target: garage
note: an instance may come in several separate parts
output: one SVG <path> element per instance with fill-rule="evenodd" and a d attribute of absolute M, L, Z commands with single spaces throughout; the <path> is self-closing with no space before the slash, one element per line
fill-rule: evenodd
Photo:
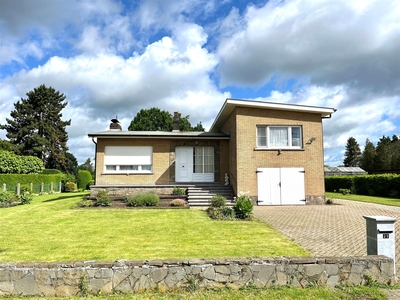
<path fill-rule="evenodd" d="M 304 174 L 305 174 L 304 168 L 257 168 L 258 203 L 260 205 L 305 205 L 306 201 L 305 196 Z"/>

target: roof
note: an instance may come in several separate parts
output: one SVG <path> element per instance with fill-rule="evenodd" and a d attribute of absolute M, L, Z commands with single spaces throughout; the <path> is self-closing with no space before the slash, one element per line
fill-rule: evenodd
<path fill-rule="evenodd" d="M 331 167 L 325 167 L 324 170 L 325 172 L 336 173 L 341 173 L 360 174 L 367 174 L 367 172 L 361 168 L 359 167 L 335 167 L 329 168 Z"/>
<path fill-rule="evenodd" d="M 226 120 L 233 110 L 237 107 L 248 107 L 262 109 L 281 110 L 290 111 L 294 111 L 319 114 L 323 117 L 328 117 L 337 110 L 332 108 L 312 106 L 285 104 L 269 102 L 247 100 L 243 100 L 227 98 L 210 129 L 210 131 L 214 132 L 219 130 L 222 125 Z"/>
<path fill-rule="evenodd" d="M 157 138 L 178 139 L 182 138 L 186 139 L 190 138 L 197 139 L 229 139 L 229 135 L 224 133 L 208 132 L 182 132 L 150 131 L 133 131 L 111 130 L 99 132 L 93 133 L 89 133 L 88 136 L 94 138 L 94 137 L 101 138 L 122 138 L 120 137 L 129 138 Z"/>

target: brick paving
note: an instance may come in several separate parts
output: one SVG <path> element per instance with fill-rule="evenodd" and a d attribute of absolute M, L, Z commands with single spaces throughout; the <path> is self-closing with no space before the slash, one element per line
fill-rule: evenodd
<path fill-rule="evenodd" d="M 278 206 L 254 206 L 254 213 L 255 217 L 265 222 L 304 248 L 309 252 L 315 256 L 362 256 L 367 255 L 366 244 L 366 222 L 363 216 L 387 216 L 395 218 L 398 220 L 395 224 L 396 252 L 396 273 L 399 278 L 400 271 L 400 207 L 397 207 L 343 200 L 335 199 L 333 205 Z"/>

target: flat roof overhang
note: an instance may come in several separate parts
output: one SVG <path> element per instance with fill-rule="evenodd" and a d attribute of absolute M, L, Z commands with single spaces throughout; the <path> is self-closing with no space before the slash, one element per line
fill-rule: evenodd
<path fill-rule="evenodd" d="M 312 106 L 301 105 L 287 104 L 278 103 L 247 100 L 232 99 L 228 98 L 225 102 L 218 114 L 214 122 L 210 128 L 210 132 L 215 132 L 219 130 L 228 117 L 236 107 L 247 107 L 261 109 L 279 110 L 288 111 L 294 111 L 308 113 L 320 114 L 321 118 L 328 117 L 336 111 L 336 109 L 332 108 Z"/>
<path fill-rule="evenodd" d="M 225 139 L 229 139 L 230 137 L 227 133 L 205 132 L 174 132 L 152 131 L 127 131 L 111 130 L 101 132 L 93 133 L 89 133 L 88 136 L 92 138 L 138 138 L 161 139 L 159 138 L 168 139 L 214 139 L 218 140 Z"/>

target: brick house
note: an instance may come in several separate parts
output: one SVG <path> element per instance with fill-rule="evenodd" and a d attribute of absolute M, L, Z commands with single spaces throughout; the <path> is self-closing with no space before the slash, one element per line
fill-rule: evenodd
<path fill-rule="evenodd" d="M 235 195 L 242 191 L 248 191 L 254 202 L 260 205 L 299 205 L 307 203 L 313 204 L 324 203 L 324 172 L 322 118 L 329 118 L 336 110 L 331 108 L 283 104 L 245 100 L 227 99 L 218 114 L 213 124 L 208 132 L 179 132 L 175 117 L 173 132 L 149 131 L 123 131 L 118 124 L 112 123 L 107 131 L 88 134 L 96 144 L 96 159 L 95 184 L 90 190 L 95 194 L 98 189 L 107 189 L 115 194 L 126 194 L 135 190 L 152 189 L 160 192 L 170 189 L 174 186 L 217 185 L 225 185 L 229 183 Z"/>

